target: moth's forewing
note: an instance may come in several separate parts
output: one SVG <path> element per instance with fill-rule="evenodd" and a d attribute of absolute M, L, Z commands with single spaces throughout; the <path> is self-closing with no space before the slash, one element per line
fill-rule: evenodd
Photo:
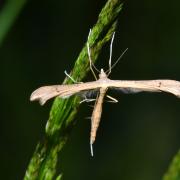
<path fill-rule="evenodd" d="M 58 96 L 62 98 L 65 98 L 77 93 L 79 93 L 83 91 L 87 91 L 92 89 L 96 89 L 97 88 L 97 84 L 95 80 L 94 82 L 81 83 L 77 84 L 64 85 L 60 85 L 44 86 L 37 89 L 31 94 L 30 99 L 31 101 L 35 101 L 35 100 L 39 101 L 41 105 L 43 105 L 47 102 L 46 101 L 54 97 Z"/>
<path fill-rule="evenodd" d="M 153 80 L 135 81 L 125 81 L 115 80 L 112 80 L 108 81 L 108 86 L 117 88 L 123 91 L 130 93 L 134 93 L 143 91 L 152 92 L 160 92 L 162 91 L 167 92 L 173 94 L 178 97 L 180 97 L 180 83 L 179 81 L 171 80 Z"/>
<path fill-rule="evenodd" d="M 63 86 L 55 85 L 51 85 L 53 86 L 44 86 L 37 89 L 32 93 L 30 97 L 30 101 L 40 101 L 38 102 L 42 105 L 44 105 L 46 101 L 50 99 L 59 95 L 59 90 L 62 89 L 60 90 L 65 89 L 61 87 Z"/>
<path fill-rule="evenodd" d="M 54 97 L 58 96 L 62 98 L 65 98 L 77 93 L 79 93 L 83 91 L 87 91 L 92 90 L 103 87 L 106 87 L 117 88 L 123 91 L 129 92 L 130 93 L 134 93 L 142 91 L 153 92 L 158 92 L 162 91 L 167 92 L 173 94 L 178 97 L 180 97 L 180 83 L 179 81 L 171 80 L 152 80 L 136 81 L 116 80 L 104 79 L 100 79 L 97 81 L 77 84 L 65 85 L 56 85 L 40 87 L 31 94 L 30 100 L 33 101 L 38 100 L 42 106 L 47 100 L 48 100 Z"/>

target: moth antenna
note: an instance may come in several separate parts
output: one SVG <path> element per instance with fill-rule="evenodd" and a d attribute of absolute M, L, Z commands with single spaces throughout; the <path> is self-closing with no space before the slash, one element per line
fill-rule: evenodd
<path fill-rule="evenodd" d="M 90 147 L 91 155 L 93 158 L 94 153 L 93 155 L 93 144 L 94 143 L 90 142 Z"/>
<path fill-rule="evenodd" d="M 97 69 L 92 60 L 91 59 L 91 63 L 94 69 L 99 73 L 101 72 Z M 90 29 L 88 36 L 88 41 L 89 41 L 90 33 L 91 35 L 92 30 Z M 89 42 L 86 43 L 88 43 L 88 47 L 89 46 Z M 88 48 L 90 49 L 90 47 Z M 88 51 L 90 52 L 90 50 Z M 92 53 L 88 53 L 90 54 Z M 91 55 L 90 56 L 91 58 Z"/>
<path fill-rule="evenodd" d="M 101 73 L 100 72 L 95 66 L 91 58 L 91 53 L 89 44 L 88 40 L 89 42 L 89 38 L 92 31 L 91 32 L 91 28 L 88 35 L 87 46 L 88 56 L 90 64 L 90 69 L 92 73 L 96 80 L 97 80 L 97 78 L 93 69 L 94 68 L 97 72 Z"/>
<path fill-rule="evenodd" d="M 111 39 L 110 47 L 110 51 L 109 64 L 109 69 L 108 76 L 111 72 L 111 68 L 112 70 L 111 66 L 112 58 L 112 48 L 115 34 L 115 32 L 114 32 Z"/>
<path fill-rule="evenodd" d="M 71 77 L 67 72 L 66 69 L 64 72 L 67 77 L 71 79 L 74 83 L 79 83 Z"/>
<path fill-rule="evenodd" d="M 128 48 L 126 48 L 116 61 L 111 67 L 111 70 L 106 71 L 106 74 L 107 72 L 109 76 L 110 73 L 108 72 L 112 72 L 111 71 L 116 65 L 126 52 L 127 52 Z"/>

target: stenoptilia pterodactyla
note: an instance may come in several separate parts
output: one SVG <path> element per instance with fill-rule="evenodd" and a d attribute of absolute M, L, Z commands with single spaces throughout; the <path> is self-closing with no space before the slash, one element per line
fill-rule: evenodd
<path fill-rule="evenodd" d="M 44 86 L 37 89 L 31 94 L 30 100 L 35 102 L 35 100 L 39 101 L 41 105 L 44 105 L 46 102 L 48 100 L 55 97 L 66 98 L 75 94 L 80 93 L 86 91 L 99 90 L 95 102 L 93 112 L 91 118 L 91 123 L 90 144 L 91 154 L 93 157 L 93 150 L 92 146 L 95 141 L 96 137 L 97 130 L 99 125 L 102 111 L 102 106 L 105 96 L 106 96 L 115 102 L 119 102 L 110 96 L 106 95 L 108 88 L 115 88 L 124 91 L 128 90 L 128 93 L 132 93 L 144 91 L 151 92 L 165 92 L 170 93 L 180 98 L 180 82 L 173 80 L 141 80 L 137 81 L 123 80 L 112 80 L 108 78 L 110 74 L 113 67 L 115 66 L 127 49 L 123 53 L 111 67 L 112 48 L 115 32 L 112 37 L 110 47 L 109 70 L 105 71 L 102 68 L 99 72 L 99 77 L 97 80 L 93 67 L 96 69 L 91 59 L 91 54 L 89 44 L 87 40 L 87 48 L 89 59 L 90 64 L 90 68 L 96 80 L 91 82 L 80 83 L 76 83 L 67 85 L 56 85 Z M 66 75 L 74 81 L 72 77 L 70 77 L 66 72 Z M 82 101 L 90 101 L 88 98 Z M 91 30 L 89 34 L 90 36 Z M 89 40 L 89 35 L 88 38 Z"/>

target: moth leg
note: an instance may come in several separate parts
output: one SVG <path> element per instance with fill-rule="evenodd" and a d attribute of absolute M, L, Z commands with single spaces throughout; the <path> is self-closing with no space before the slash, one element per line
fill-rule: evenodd
<path fill-rule="evenodd" d="M 66 76 L 70 79 L 75 83 L 79 83 L 77 81 L 72 78 L 74 77 L 72 77 L 68 74 L 66 70 L 64 72 Z"/>
<path fill-rule="evenodd" d="M 74 83 L 84 83 L 82 82 L 78 82 L 72 77 L 68 74 L 66 70 L 64 72 L 67 77 L 71 79 Z"/>
<path fill-rule="evenodd" d="M 91 102 L 97 100 L 95 99 L 90 99 L 86 98 L 86 95 L 85 97 L 81 102 L 80 100 L 80 104 L 84 102 Z"/>
<path fill-rule="evenodd" d="M 117 103 L 118 101 L 118 100 L 108 95 L 105 96 L 111 100 L 107 102 Z"/>

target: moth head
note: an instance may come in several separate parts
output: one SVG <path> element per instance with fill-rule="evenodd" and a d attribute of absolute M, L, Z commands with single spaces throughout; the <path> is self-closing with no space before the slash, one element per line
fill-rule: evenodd
<path fill-rule="evenodd" d="M 100 79 L 107 78 L 107 74 L 105 73 L 103 69 L 101 69 L 99 76 Z"/>

